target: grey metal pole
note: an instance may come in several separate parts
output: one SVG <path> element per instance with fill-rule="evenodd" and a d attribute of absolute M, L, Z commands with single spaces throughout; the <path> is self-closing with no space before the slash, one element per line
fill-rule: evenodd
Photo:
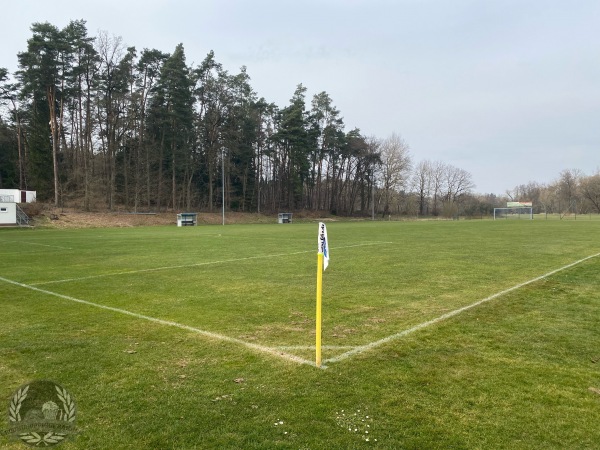
<path fill-rule="evenodd" d="M 224 148 L 222 148 L 222 225 L 225 225 L 225 181 L 224 162 Z"/>
<path fill-rule="evenodd" d="M 375 187 L 374 180 L 372 181 L 371 198 L 371 205 L 372 221 L 376 220 L 375 219 Z"/>

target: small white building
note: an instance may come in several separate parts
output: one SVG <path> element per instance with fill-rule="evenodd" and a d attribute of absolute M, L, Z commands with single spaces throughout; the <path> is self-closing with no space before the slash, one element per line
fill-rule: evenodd
<path fill-rule="evenodd" d="M 18 203 L 32 203 L 36 201 L 36 191 L 29 191 L 17 189 L 0 189 L 0 225 L 28 225 L 29 219 L 19 206 Z"/>
<path fill-rule="evenodd" d="M 0 202 L 0 225 L 16 225 L 17 223 L 16 210 L 17 212 L 17 204 L 13 202 Z"/>
<path fill-rule="evenodd" d="M 36 200 L 36 191 L 31 191 L 16 189 L 0 189 L 0 202 L 26 203 L 34 203 Z"/>

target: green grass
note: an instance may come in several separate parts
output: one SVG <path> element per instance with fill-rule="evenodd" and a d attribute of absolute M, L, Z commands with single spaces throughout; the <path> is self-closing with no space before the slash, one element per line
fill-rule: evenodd
<path fill-rule="evenodd" d="M 529 221 L 386 222 L 328 223 L 332 259 L 323 279 L 323 335 L 325 370 L 246 347 L 242 342 L 269 347 L 309 362 L 313 360 L 317 224 L 216 226 L 75 230 L 0 230 L 0 312 L 0 402 L 7 406 L 17 386 L 36 379 L 51 379 L 66 387 L 77 398 L 79 435 L 62 448 L 110 449 L 145 448 L 317 449 L 376 448 L 596 448 L 600 438 L 600 396 L 591 388 L 600 389 L 600 257 L 596 257 L 515 290 L 448 319 L 360 353 L 329 363 L 353 347 L 367 345 L 600 252 L 600 230 L 595 220 Z M 73 298 L 177 323 L 238 340 L 231 342 L 66 299 Z M 0 426 L 0 448 L 22 448 L 22 444 L 10 440 Z"/>

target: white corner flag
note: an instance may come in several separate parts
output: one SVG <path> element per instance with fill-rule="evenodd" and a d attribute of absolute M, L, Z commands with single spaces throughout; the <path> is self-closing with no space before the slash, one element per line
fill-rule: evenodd
<path fill-rule="evenodd" d="M 327 231 L 325 223 L 319 222 L 318 248 L 318 253 L 323 253 L 323 271 L 328 267 L 329 257 L 329 249 L 327 235 Z"/>

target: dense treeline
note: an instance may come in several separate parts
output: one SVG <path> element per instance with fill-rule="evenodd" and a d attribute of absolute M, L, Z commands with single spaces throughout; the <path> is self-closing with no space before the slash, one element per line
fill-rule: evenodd
<path fill-rule="evenodd" d="M 244 67 L 236 74 L 229 74 L 210 52 L 198 67 L 187 66 L 183 45 L 179 44 L 170 55 L 157 50 L 126 48 L 120 39 L 102 33 L 94 38 L 88 36 L 84 21 L 74 21 L 62 30 L 48 23 L 34 23 L 26 51 L 18 54 L 19 68 L 11 85 L 6 69 L 0 73 L 5 120 L 1 124 L 3 169 L 1 184 L 37 189 L 39 198 L 49 197 L 57 205 L 78 200 L 87 208 L 104 203 L 110 210 L 120 205 L 133 209 L 213 209 L 221 205 L 224 192 L 226 205 L 234 210 L 250 211 L 309 208 L 351 214 L 359 209 L 368 210 L 372 201 L 371 191 L 382 166 L 378 142 L 366 140 L 357 129 L 346 133 L 340 113 L 326 92 L 316 95 L 307 109 L 306 88 L 299 84 L 288 106 L 281 108 L 256 96 Z"/>
<path fill-rule="evenodd" d="M 424 215 L 487 214 L 501 199 L 472 196 L 471 174 L 442 162 L 424 161 L 414 165 L 406 142 L 396 134 L 384 139 L 363 136 L 357 128 L 346 132 L 342 116 L 326 91 L 316 95 L 308 102 L 305 86 L 298 85 L 287 106 L 280 107 L 259 97 L 252 88 L 245 66 L 236 74 L 227 73 L 211 51 L 197 67 L 188 67 L 182 43 L 169 54 L 157 50 L 126 48 L 120 39 L 101 32 L 97 37 L 89 36 L 84 21 L 72 21 L 62 30 L 48 23 L 35 23 L 26 50 L 18 54 L 19 69 L 13 76 L 0 68 L 0 187 L 37 190 L 39 199 L 52 201 L 56 205 L 77 205 L 86 209 L 102 207 L 138 210 L 213 210 L 222 206 L 239 211 L 317 210 L 340 214 L 399 214 Z"/>

